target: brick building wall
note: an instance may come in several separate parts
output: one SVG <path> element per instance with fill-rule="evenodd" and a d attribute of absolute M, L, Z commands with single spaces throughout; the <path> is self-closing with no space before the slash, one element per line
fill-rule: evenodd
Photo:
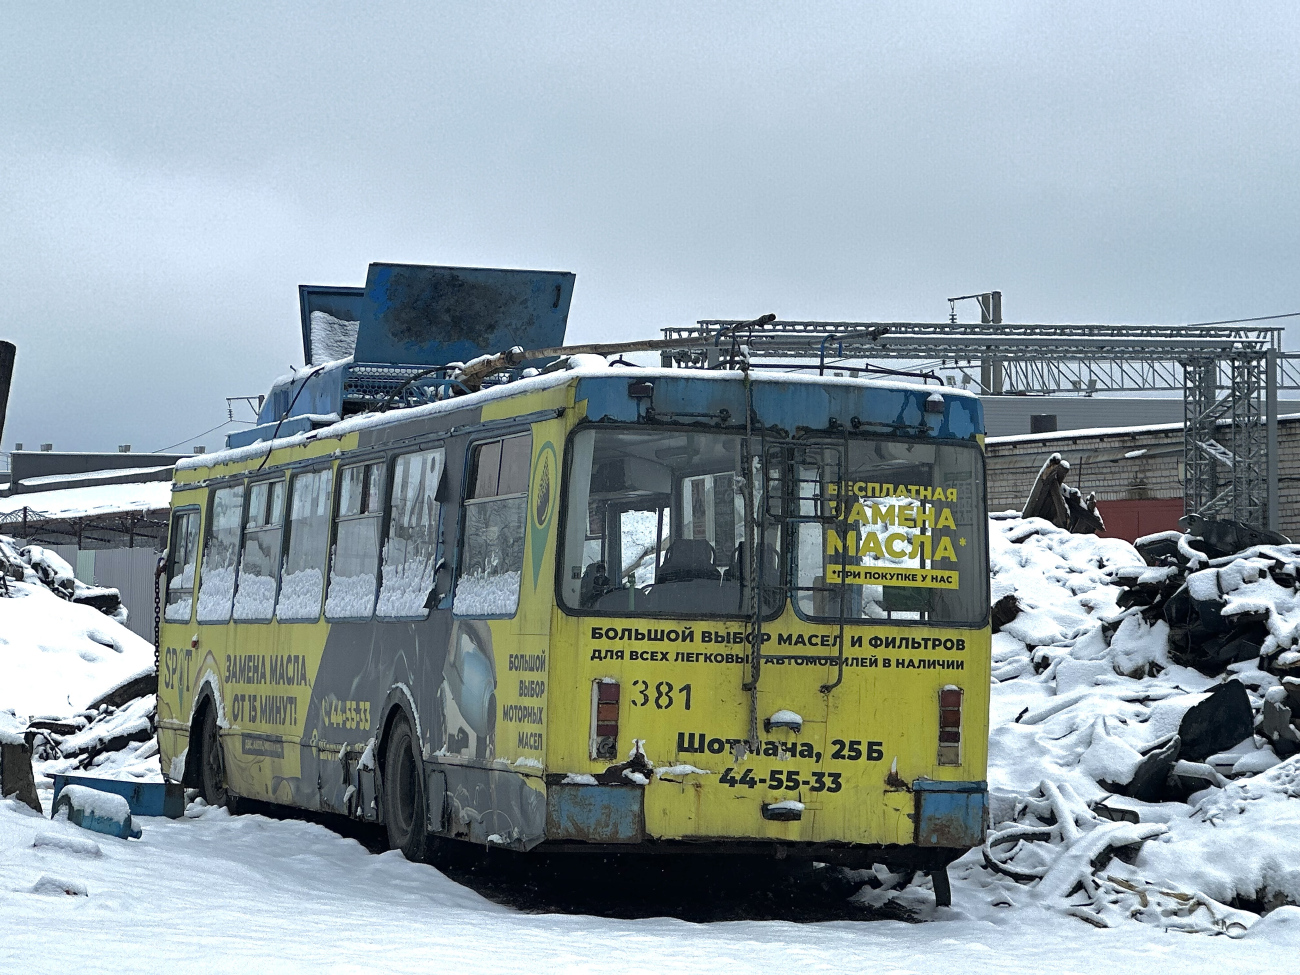
<path fill-rule="evenodd" d="M 1086 493 L 1095 493 L 1110 534 L 1127 538 L 1175 527 L 1182 500 L 1183 425 L 1165 424 L 1155 426 L 989 438 L 986 444 L 989 510 L 1021 509 L 1043 462 L 1053 453 L 1059 453 L 1072 465 L 1067 483 Z M 1300 414 L 1279 418 L 1280 530 L 1293 539 L 1300 539 Z"/>

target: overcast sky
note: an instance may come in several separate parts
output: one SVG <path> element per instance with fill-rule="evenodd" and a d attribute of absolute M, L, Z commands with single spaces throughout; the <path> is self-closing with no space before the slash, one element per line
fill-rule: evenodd
<path fill-rule="evenodd" d="M 1007 321 L 1189 322 L 1300 311 L 1300 7 L 1293 3 L 1061 4 L 567 4 L 538 4 L 25 4 L 5 4 L 0 19 L 0 277 L 6 293 L 0 335 L 19 347 L 3 447 L 52 441 L 57 449 L 188 447 L 225 418 L 225 396 L 260 393 L 302 355 L 295 286 L 302 283 L 362 285 L 369 261 L 549 268 L 576 272 L 569 341 L 631 339 L 703 317 L 944 320 L 947 296 L 1000 288 Z"/>

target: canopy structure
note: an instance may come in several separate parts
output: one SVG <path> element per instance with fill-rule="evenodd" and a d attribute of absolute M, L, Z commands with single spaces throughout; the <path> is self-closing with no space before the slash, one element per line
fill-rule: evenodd
<path fill-rule="evenodd" d="M 1232 323 L 1204 326 L 1156 326 L 1061 324 L 771 321 L 763 324 L 708 319 L 691 326 L 665 329 L 661 344 L 680 343 L 661 352 L 665 364 L 693 366 L 726 362 L 739 354 L 787 367 L 795 362 L 842 369 L 858 361 L 936 362 L 979 374 L 978 388 L 984 396 L 1180 390 L 1184 405 L 1185 511 L 1210 518 L 1228 518 L 1258 527 L 1277 527 L 1277 391 L 1300 388 L 1300 355 L 1281 352 L 1282 328 Z"/>
<path fill-rule="evenodd" d="M 80 549 L 138 547 L 163 548 L 166 542 L 171 486 L 170 480 L 56 489 L 0 498 L 0 533 L 45 545 L 74 544 Z"/>

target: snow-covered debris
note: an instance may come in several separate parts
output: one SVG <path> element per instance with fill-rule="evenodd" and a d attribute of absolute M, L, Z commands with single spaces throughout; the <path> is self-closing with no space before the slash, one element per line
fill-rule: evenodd
<path fill-rule="evenodd" d="M 156 698 L 151 694 L 136 699 L 120 709 L 104 709 L 100 720 L 91 720 L 84 729 L 61 739 L 57 746 L 60 755 L 65 758 L 87 752 L 91 758 L 105 751 L 117 751 L 132 742 L 148 742 L 155 734 L 156 712 Z"/>
<path fill-rule="evenodd" d="M 33 580 L 29 582 L 8 582 L 9 595 L 0 594 L 0 708 L 12 709 L 21 715 L 66 715 L 83 709 L 107 689 L 153 669 L 153 647 L 113 619 L 88 606 L 68 602 Z"/>
<path fill-rule="evenodd" d="M 18 552 L 8 539 L 0 538 L 0 711 L 0 738 L 30 739 L 37 776 L 90 768 L 105 772 L 155 780 L 160 777 L 155 740 L 154 647 L 82 598 L 109 592 L 113 606 L 119 603 L 116 591 L 89 588 L 72 577 L 67 563 L 48 550 L 32 545 Z"/>
<path fill-rule="evenodd" d="M 37 545 L 31 545 L 18 549 L 11 538 L 0 535 L 0 597 L 9 592 L 9 581 L 43 583 L 48 590 L 61 597 L 99 610 L 124 625 L 127 621 L 127 610 L 122 606 L 119 590 L 88 585 L 75 578 L 73 568 L 55 552 Z"/>
<path fill-rule="evenodd" d="M 1140 540 L 1136 548 L 1122 541 L 1073 534 L 1040 519 L 991 520 L 992 594 L 995 601 L 989 779 L 993 822 L 975 880 L 1005 898 L 1008 885 L 1029 887 L 1043 904 L 1102 927 L 1129 917 L 1181 930 L 1241 935 L 1260 912 L 1284 903 L 1300 904 L 1300 871 L 1295 870 L 1300 803 L 1286 804 L 1300 793 L 1300 731 L 1290 720 L 1300 709 L 1300 628 L 1300 546 L 1263 545 L 1218 558 L 1199 548 L 1202 540 L 1170 532 Z"/>
<path fill-rule="evenodd" d="M 1080 534 L 1092 534 L 1105 529 L 1104 523 L 1097 509 L 1095 495 L 1089 495 L 1085 498 L 1079 490 L 1063 483 L 1071 468 L 1058 452 L 1049 456 L 1040 469 L 1022 512 L 1022 518 L 1042 518 L 1057 526 Z"/>
<path fill-rule="evenodd" d="M 46 830 L 36 834 L 31 844 L 33 848 L 56 849 L 84 857 L 97 858 L 102 856 L 102 848 L 92 840 L 74 835 L 68 832 L 52 830 Z"/>
<path fill-rule="evenodd" d="M 38 578 L 49 587 L 71 591 L 75 577 L 75 572 L 69 563 L 54 552 L 37 545 L 28 545 L 20 551 L 19 555 L 35 572 Z"/>
<path fill-rule="evenodd" d="M 43 875 L 30 887 L 30 892 L 34 894 L 52 896 L 88 896 L 86 885 L 78 881 L 60 879 L 47 875 Z"/>

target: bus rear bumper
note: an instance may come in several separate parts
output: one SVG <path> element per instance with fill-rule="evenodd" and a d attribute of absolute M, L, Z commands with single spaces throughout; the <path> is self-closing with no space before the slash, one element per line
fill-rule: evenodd
<path fill-rule="evenodd" d="M 572 785 L 551 785 L 547 791 L 547 813 L 546 838 L 593 843 L 635 844 L 645 840 L 644 789 L 632 786 Z"/>
<path fill-rule="evenodd" d="M 912 789 L 915 799 L 915 842 L 917 846 L 967 849 L 980 845 L 984 839 L 987 817 L 987 783 L 983 781 L 943 782 L 925 779 L 913 781 Z"/>
<path fill-rule="evenodd" d="M 609 844 L 640 844 L 647 840 L 644 805 L 645 789 L 620 785 L 557 784 L 547 788 L 545 837 L 550 843 Z M 920 779 L 912 783 L 914 802 L 914 843 L 917 847 L 961 851 L 978 846 L 983 842 L 987 817 L 987 784 L 983 781 L 948 782 Z"/>

